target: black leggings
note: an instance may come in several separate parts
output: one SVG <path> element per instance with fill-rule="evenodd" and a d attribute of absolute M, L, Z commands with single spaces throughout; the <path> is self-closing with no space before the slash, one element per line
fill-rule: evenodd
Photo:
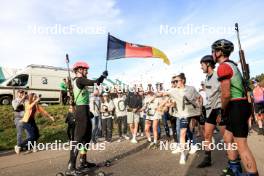
<path fill-rule="evenodd" d="M 73 141 L 74 139 L 75 128 L 75 124 L 68 124 L 67 132 L 68 138 L 70 141 Z"/>
<path fill-rule="evenodd" d="M 76 159 L 78 155 L 77 144 L 81 143 L 84 145 L 90 142 L 92 134 L 92 127 L 91 118 L 89 115 L 89 106 L 87 105 L 78 105 L 80 106 L 76 106 L 75 117 L 76 118 L 75 125 L 75 129 L 74 140 L 72 143 L 72 148 L 70 152 L 70 159 L 69 163 L 70 163 L 72 168 L 75 168 L 76 163 Z"/>
<path fill-rule="evenodd" d="M 76 110 L 75 115 L 76 119 L 75 124 L 75 130 L 74 141 L 85 144 L 90 142 L 91 138 L 92 130 L 92 125 L 91 120 L 89 114 L 89 106 L 87 105 L 79 105 L 81 106 L 76 106 Z"/>

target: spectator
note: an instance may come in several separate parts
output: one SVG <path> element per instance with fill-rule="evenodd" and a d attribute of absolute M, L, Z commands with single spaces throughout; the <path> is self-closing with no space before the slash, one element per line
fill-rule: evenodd
<path fill-rule="evenodd" d="M 105 137 L 105 141 L 108 143 L 112 142 L 112 133 L 113 123 L 112 123 L 114 116 L 113 117 L 114 105 L 112 99 L 111 101 L 107 93 L 104 93 L 101 105 L 102 121 L 102 130 L 103 132 Z"/>
<path fill-rule="evenodd" d="M 258 82 L 255 81 L 254 84 L 253 94 L 254 98 L 254 108 L 256 119 L 258 123 L 259 128 L 258 133 L 258 135 L 264 135 L 263 123 L 264 117 L 264 88 L 260 86 Z"/>
<path fill-rule="evenodd" d="M 62 104 L 65 105 L 67 104 L 68 97 L 67 94 L 67 83 L 65 78 L 64 77 L 63 82 L 60 83 L 61 96 L 62 100 Z"/>
<path fill-rule="evenodd" d="M 69 141 L 73 141 L 74 137 L 75 127 L 75 119 L 74 115 L 73 108 L 74 107 L 70 106 L 67 115 L 66 113 L 65 123 L 69 124 L 68 125 L 67 129 L 67 133 Z"/>
<path fill-rule="evenodd" d="M 29 137 L 25 140 L 22 142 L 21 147 L 24 148 L 28 147 L 29 143 L 31 142 L 32 144 L 37 141 L 40 135 L 39 134 L 39 130 L 36 124 L 35 120 L 35 116 L 37 112 L 38 112 L 48 117 L 53 121 L 54 121 L 54 118 L 50 115 L 38 104 L 40 100 L 40 96 L 38 96 L 34 93 L 30 93 L 28 96 L 28 99 L 26 103 L 25 104 L 25 112 L 23 118 L 19 121 L 27 124 L 29 124 L 31 128 Z M 18 149 L 17 153 L 21 152 Z"/>
<path fill-rule="evenodd" d="M 127 106 L 127 121 L 130 127 L 130 130 L 132 134 L 132 138 L 131 143 L 137 143 L 136 136 L 137 135 L 139 119 L 140 111 L 142 107 L 142 98 L 138 93 L 138 91 L 136 87 L 134 88 L 134 92 L 129 92 L 127 97 L 125 101 L 125 105 Z"/>
<path fill-rule="evenodd" d="M 18 90 L 17 92 L 17 96 L 12 102 L 12 104 L 14 112 L 14 122 L 16 127 L 17 133 L 17 144 L 15 147 L 15 152 L 18 153 L 21 149 L 21 145 L 23 140 L 22 137 L 23 129 L 25 129 L 26 130 L 27 138 L 29 137 L 31 128 L 30 129 L 30 125 L 21 123 L 20 121 L 22 118 L 24 114 L 25 106 L 24 104 L 27 96 L 24 90 Z"/>
<path fill-rule="evenodd" d="M 98 135 L 100 130 L 101 132 L 101 120 L 100 109 L 101 103 L 99 95 L 100 95 L 99 90 L 97 89 L 95 89 L 93 95 L 91 96 L 90 103 L 90 111 L 93 113 L 94 117 L 93 119 L 92 117 L 92 137 L 91 139 L 93 143 L 97 143 L 97 141 Z"/>
<path fill-rule="evenodd" d="M 121 92 L 117 92 L 117 96 L 119 97 L 113 99 L 113 101 L 115 108 L 115 114 L 117 118 L 116 120 L 118 127 L 119 138 L 118 142 L 121 142 L 122 138 L 129 139 L 129 137 L 127 135 L 127 113 L 125 105 L 125 98 L 122 94 Z"/>

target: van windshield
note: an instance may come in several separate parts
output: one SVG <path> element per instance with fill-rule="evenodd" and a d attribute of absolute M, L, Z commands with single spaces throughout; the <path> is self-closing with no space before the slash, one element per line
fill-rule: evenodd
<path fill-rule="evenodd" d="M 28 76 L 29 78 L 28 74 L 22 74 L 20 75 L 19 75 L 12 79 L 7 85 L 8 86 L 23 86 L 27 85 L 28 81 Z"/>

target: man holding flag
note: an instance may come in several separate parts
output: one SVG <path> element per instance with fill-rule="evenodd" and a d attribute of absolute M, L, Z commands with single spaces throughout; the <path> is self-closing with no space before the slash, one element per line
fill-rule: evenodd
<path fill-rule="evenodd" d="M 92 130 L 91 115 L 89 105 L 90 94 L 86 87 L 87 86 L 94 86 L 95 82 L 98 85 L 103 82 L 104 79 L 108 76 L 108 72 L 104 71 L 100 77 L 96 80 L 91 80 L 87 79 L 87 77 L 89 66 L 86 62 L 76 62 L 73 66 L 73 70 L 76 75 L 73 82 L 73 86 L 74 100 L 76 107 L 75 116 L 76 122 L 74 139 L 71 143 L 70 159 L 68 164 L 68 168 L 65 175 L 70 175 L 72 176 L 77 175 L 82 172 L 76 169 L 76 159 L 79 152 L 78 148 L 79 144 L 83 144 L 80 150 L 80 170 L 82 169 L 94 167 L 96 166 L 96 164 L 88 162 L 86 158 L 87 148 L 85 148 L 86 144 L 90 142 L 92 134 Z"/>

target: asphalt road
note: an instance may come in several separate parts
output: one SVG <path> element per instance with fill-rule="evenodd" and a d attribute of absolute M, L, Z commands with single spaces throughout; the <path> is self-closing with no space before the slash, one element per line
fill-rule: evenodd
<path fill-rule="evenodd" d="M 143 136 L 140 140 L 138 144 L 132 144 L 128 141 L 122 141 L 121 143 L 115 142 L 106 145 L 104 150 L 89 151 L 89 159 L 95 162 L 101 162 L 107 160 L 112 160 L 112 167 L 104 167 L 97 170 L 95 172 L 102 170 L 109 176 L 178 176 L 209 176 L 220 175 L 221 171 L 226 165 L 225 151 L 215 151 L 212 153 L 213 163 L 212 167 L 204 169 L 197 169 L 196 167 L 203 157 L 203 152 L 200 151 L 193 155 L 189 155 L 185 165 L 179 165 L 179 154 L 173 155 L 170 150 L 152 150 L 148 149 L 146 140 Z M 49 150 L 47 151 L 41 151 L 34 153 L 17 155 L 13 153 L 5 154 L 6 155 L 0 154 L 0 175 L 3 176 L 55 176 L 57 172 L 65 171 L 69 155 L 69 151 L 53 151 Z M 255 132 L 250 135 L 248 140 L 257 162 L 260 175 L 264 176 L 264 136 L 258 136 Z"/>

